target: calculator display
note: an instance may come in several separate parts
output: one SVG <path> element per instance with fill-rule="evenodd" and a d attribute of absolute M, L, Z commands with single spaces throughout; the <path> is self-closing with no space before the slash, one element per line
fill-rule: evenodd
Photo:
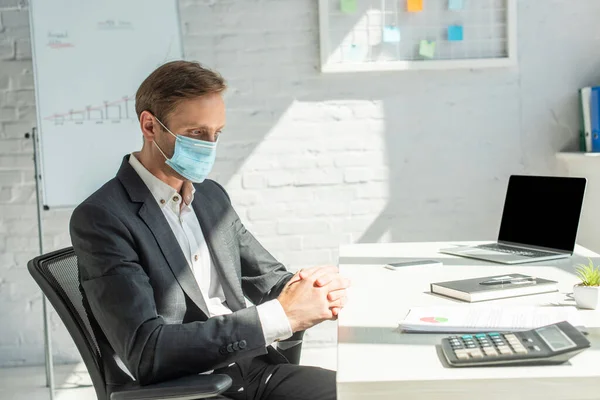
<path fill-rule="evenodd" d="M 553 351 L 557 351 L 577 346 L 561 329 L 554 325 L 544 327 L 535 330 L 541 337 L 544 341 Z"/>

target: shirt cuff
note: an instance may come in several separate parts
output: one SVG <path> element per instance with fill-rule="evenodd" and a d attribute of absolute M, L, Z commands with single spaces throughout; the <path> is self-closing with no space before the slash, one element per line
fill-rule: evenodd
<path fill-rule="evenodd" d="M 256 306 L 265 339 L 266 346 L 271 345 L 274 341 L 287 339 L 293 335 L 292 329 L 286 314 L 278 300 L 275 299 Z"/>

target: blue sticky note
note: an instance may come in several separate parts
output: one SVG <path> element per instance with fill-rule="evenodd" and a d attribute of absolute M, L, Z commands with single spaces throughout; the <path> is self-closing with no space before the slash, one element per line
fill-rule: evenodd
<path fill-rule="evenodd" d="M 351 45 L 348 52 L 348 57 L 347 57 L 350 61 L 361 62 L 359 61 L 364 61 L 366 57 L 366 50 L 364 46 L 357 44 L 351 44 Z"/>
<path fill-rule="evenodd" d="M 388 43 L 393 43 L 400 42 L 401 36 L 399 28 L 394 26 L 385 26 L 383 29 L 383 42 Z"/>
<path fill-rule="evenodd" d="M 451 10 L 461 10 L 463 7 L 463 0 L 448 0 L 448 9 Z"/>
<path fill-rule="evenodd" d="M 448 27 L 448 40 L 451 41 L 462 41 L 463 39 L 463 27 L 461 26 L 454 25 Z"/>

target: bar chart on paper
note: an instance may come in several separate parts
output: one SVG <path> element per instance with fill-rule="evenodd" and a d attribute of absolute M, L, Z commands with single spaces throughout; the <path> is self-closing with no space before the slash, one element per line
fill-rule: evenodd
<path fill-rule="evenodd" d="M 175 0 L 105 0 L 101 2 L 89 0 L 31 0 L 32 37 L 42 181 L 45 205 L 52 207 L 70 207 L 78 204 L 115 175 L 123 156 L 141 148 L 142 140 L 135 109 L 135 93 L 141 82 L 158 66 L 169 61 L 183 58 L 177 6 Z"/>

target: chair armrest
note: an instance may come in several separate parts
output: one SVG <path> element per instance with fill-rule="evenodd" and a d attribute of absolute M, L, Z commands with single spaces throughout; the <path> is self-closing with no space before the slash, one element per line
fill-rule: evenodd
<path fill-rule="evenodd" d="M 305 331 L 298 331 L 289 338 L 278 342 L 277 347 L 278 351 L 282 354 L 288 359 L 290 363 L 298 365 L 300 361 L 301 354 L 302 342 Z"/>
<path fill-rule="evenodd" d="M 219 374 L 210 374 L 208 375 L 194 375 L 154 384 L 142 386 L 136 383 L 120 387 L 111 393 L 110 400 L 157 400 L 161 399 L 170 400 L 190 400 L 214 397 L 222 393 L 230 387 L 232 383 L 232 379 L 227 375 Z"/>

